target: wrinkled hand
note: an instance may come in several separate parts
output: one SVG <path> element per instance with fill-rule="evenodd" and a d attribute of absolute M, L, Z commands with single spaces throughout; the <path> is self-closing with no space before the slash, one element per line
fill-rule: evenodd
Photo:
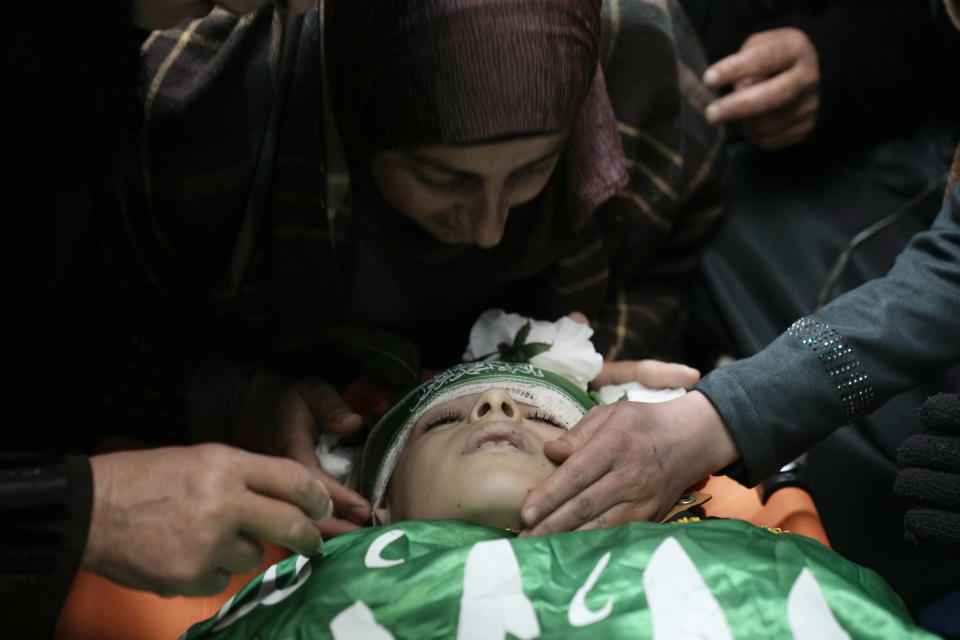
<path fill-rule="evenodd" d="M 82 564 L 83 569 L 94 571 L 122 585 L 167 596 L 180 595 L 196 596 L 214 594 L 226 588 L 231 574 L 256 571 L 265 553 L 257 539 L 265 539 L 310 557 L 319 552 L 323 539 L 315 521 L 328 517 L 333 509 L 325 487 L 305 467 L 292 461 L 254 454 L 214 443 L 188 447 L 174 447 L 100 455 L 91 458 L 94 494 L 90 530 Z"/>
<path fill-rule="evenodd" d="M 792 146 L 804 140 L 815 128 L 820 101 L 820 75 L 817 51 L 805 33 L 795 28 L 782 28 L 754 34 L 746 40 L 739 51 L 717 62 L 705 72 L 704 81 L 711 87 L 733 86 L 733 92 L 709 104 L 706 113 L 707 119 L 714 124 L 741 120 L 745 137 L 761 149 L 771 150 Z"/>
<path fill-rule="evenodd" d="M 234 14 L 239 15 L 255 10 L 271 0 L 210 0 L 134 0 L 132 11 L 132 20 L 134 25 L 142 29 L 153 30 L 171 28 L 184 19 L 196 19 L 204 17 L 216 6 L 220 6 Z M 277 5 L 294 13 L 305 13 L 317 0 L 272 0 Z"/>
<path fill-rule="evenodd" d="M 544 481 L 529 493 L 520 510 L 526 527 L 521 536 L 609 527 L 635 520 L 659 520 L 666 514 L 686 488 L 735 461 L 739 453 L 721 418 L 704 394 L 694 391 L 666 403 L 652 404 L 625 401 L 591 409 L 576 426 L 558 439 L 544 445 L 545 455 L 561 465 Z"/>
<path fill-rule="evenodd" d="M 908 437 L 898 450 L 898 462 L 901 468 L 894 485 L 895 492 L 912 505 L 904 517 L 905 538 L 918 545 L 960 553 L 960 395 L 942 393 L 929 398 L 920 408 L 919 413 L 925 431 Z"/>
<path fill-rule="evenodd" d="M 348 408 L 334 389 L 321 380 L 310 378 L 294 380 L 261 368 L 253 374 L 241 405 L 239 424 L 234 441 L 245 448 L 272 455 L 287 457 L 304 465 L 323 483 L 334 503 L 334 517 L 320 525 L 325 537 L 330 537 L 355 530 L 369 523 L 371 516 L 371 506 L 361 495 L 338 482 L 323 471 L 316 454 L 316 447 L 321 431 L 342 438 L 357 434 L 362 427 L 362 417 Z"/>

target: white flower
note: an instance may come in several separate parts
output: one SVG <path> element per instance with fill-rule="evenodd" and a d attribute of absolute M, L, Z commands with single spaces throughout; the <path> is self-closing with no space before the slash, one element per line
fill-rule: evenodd
<path fill-rule="evenodd" d="M 638 382 L 630 382 L 624 384 L 608 385 L 596 390 L 605 404 L 611 404 L 622 399 L 638 402 L 653 403 L 665 402 L 684 395 L 687 390 L 680 388 L 665 388 L 655 389 L 649 388 Z"/>
<path fill-rule="evenodd" d="M 552 345 L 549 349 L 532 357 L 529 363 L 562 376 L 586 390 L 588 383 L 600 373 L 604 359 L 595 349 L 590 339 L 594 331 L 587 325 L 575 322 L 565 316 L 554 322 L 532 320 L 518 314 L 507 313 L 499 309 L 492 309 L 481 314 L 470 331 L 469 343 L 463 357 L 464 361 L 472 361 L 480 358 L 495 359 L 499 356 L 499 344 L 504 343 L 512 345 L 517 334 L 526 323 L 530 322 L 530 331 L 524 343 L 544 343 Z"/>

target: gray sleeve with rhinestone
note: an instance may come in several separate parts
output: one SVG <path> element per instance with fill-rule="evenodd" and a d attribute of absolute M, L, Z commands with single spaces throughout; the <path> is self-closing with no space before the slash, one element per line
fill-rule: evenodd
<path fill-rule="evenodd" d="M 804 317 L 793 323 L 788 330 L 788 334 L 800 340 L 803 345 L 815 353 L 834 386 L 840 395 L 846 416 L 852 422 L 859 420 L 875 408 L 875 394 L 868 376 L 847 340 L 835 329 L 823 322 Z"/>

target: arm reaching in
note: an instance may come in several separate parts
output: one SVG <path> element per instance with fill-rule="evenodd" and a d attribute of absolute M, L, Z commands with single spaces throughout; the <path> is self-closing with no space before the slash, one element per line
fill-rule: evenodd
<path fill-rule="evenodd" d="M 561 465 L 544 482 L 530 492 L 523 504 L 521 514 L 526 528 L 521 535 L 527 536 L 608 527 L 634 520 L 655 520 L 663 516 L 687 487 L 734 462 L 740 455 L 720 416 L 702 393 L 692 392 L 672 401 L 656 404 L 621 402 L 593 409 L 569 432 L 544 447 L 545 455 Z"/>
<path fill-rule="evenodd" d="M 302 465 L 293 461 L 254 454 L 221 445 L 208 444 L 189 447 L 175 447 L 100 455 L 91 458 L 94 493 L 90 530 L 81 567 L 96 572 L 124 586 L 165 595 L 203 596 L 224 590 L 232 574 L 254 571 L 263 559 L 263 548 L 255 539 L 266 539 L 309 557 L 319 552 L 323 541 L 315 520 L 329 518 L 333 506 L 324 485 Z"/>

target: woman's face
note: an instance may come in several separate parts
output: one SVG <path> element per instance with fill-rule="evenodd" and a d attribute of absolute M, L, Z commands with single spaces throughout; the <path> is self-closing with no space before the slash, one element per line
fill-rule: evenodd
<path fill-rule="evenodd" d="M 414 427 L 391 479 L 387 511 L 378 514 L 382 522 L 416 519 L 458 518 L 501 528 L 521 529 L 520 507 L 529 490 L 545 479 L 556 466 L 543 453 L 543 444 L 561 436 L 566 430 L 555 417 L 535 406 L 517 401 L 504 389 L 493 387 L 481 393 L 464 396 L 428 409 Z"/>
<path fill-rule="evenodd" d="M 524 203 L 536 197 L 544 188 L 557 163 L 565 138 L 563 132 L 511 139 L 497 142 L 462 146 L 435 146 L 404 150 L 378 151 L 371 156 L 371 169 L 376 186 L 390 205 L 417 223 L 435 238 L 446 244 L 475 244 L 482 248 L 493 248 L 500 243 L 510 208 Z"/>

